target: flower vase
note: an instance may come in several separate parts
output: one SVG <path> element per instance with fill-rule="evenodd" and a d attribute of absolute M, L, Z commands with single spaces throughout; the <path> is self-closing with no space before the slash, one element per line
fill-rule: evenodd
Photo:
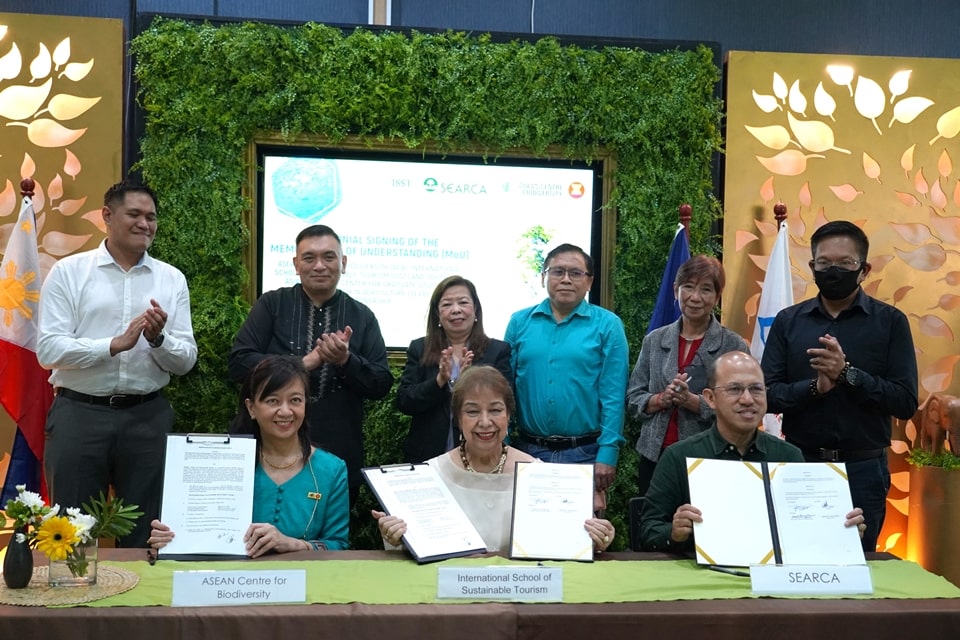
<path fill-rule="evenodd" d="M 98 540 L 94 539 L 86 543 L 77 544 L 64 560 L 50 561 L 48 572 L 48 584 L 55 587 L 68 586 L 88 586 L 95 585 L 97 581 L 97 568 Z"/>
<path fill-rule="evenodd" d="M 3 563 L 3 578 L 8 588 L 15 589 L 25 588 L 31 580 L 33 569 L 33 556 L 26 537 L 26 527 L 18 527 L 14 532 L 7 547 Z"/>

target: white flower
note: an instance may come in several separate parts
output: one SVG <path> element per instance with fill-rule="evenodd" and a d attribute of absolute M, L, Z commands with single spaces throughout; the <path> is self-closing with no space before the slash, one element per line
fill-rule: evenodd
<path fill-rule="evenodd" d="M 50 509 L 48 513 L 42 516 L 41 523 L 47 521 L 48 519 L 59 515 L 60 507 L 58 504 L 54 504 Z"/>
<path fill-rule="evenodd" d="M 25 534 L 19 532 L 15 534 L 15 536 L 16 542 L 21 543 L 25 542 L 27 538 Z"/>
<path fill-rule="evenodd" d="M 15 487 L 18 493 L 23 493 L 26 489 L 26 485 L 24 484 L 17 484 L 19 485 L 15 485 Z"/>
<path fill-rule="evenodd" d="M 35 513 L 44 507 L 44 502 L 38 493 L 22 490 L 19 494 L 18 500 L 32 512 Z"/>
<path fill-rule="evenodd" d="M 96 525 L 96 520 L 93 516 L 82 513 L 77 508 L 67 508 L 68 517 L 82 543 L 86 543 L 90 541 L 90 535 L 92 527 Z"/>

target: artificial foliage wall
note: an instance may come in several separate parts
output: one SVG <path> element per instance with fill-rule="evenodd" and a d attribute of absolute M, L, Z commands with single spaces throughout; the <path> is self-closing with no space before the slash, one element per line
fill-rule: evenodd
<path fill-rule="evenodd" d="M 180 268 L 189 280 L 199 356 L 195 370 L 170 386 L 180 430 L 224 430 L 236 407 L 236 390 L 226 375 L 226 355 L 250 305 L 244 294 L 248 274 L 241 259 L 249 236 L 244 224 L 245 149 L 259 133 L 318 134 L 336 142 L 349 135 L 378 140 L 394 139 L 416 149 L 430 143 L 447 152 L 481 149 L 490 159 L 518 147 L 543 155 L 551 144 L 569 158 L 592 158 L 603 148 L 617 157 L 616 184 L 610 205 L 619 213 L 612 273 L 615 305 L 636 356 L 650 314 L 677 219 L 677 205 L 688 201 L 695 211 L 690 236 L 694 251 L 714 251 L 716 241 L 708 234 L 720 210 L 712 195 L 711 161 L 720 148 L 721 107 L 715 93 L 719 72 L 708 47 L 654 53 L 626 47 L 580 48 L 547 37 L 534 41 L 495 42 L 488 36 L 449 32 L 436 34 L 350 31 L 313 23 L 293 27 L 254 23 L 213 25 L 158 18 L 131 43 L 145 126 L 138 169 L 160 197 L 160 230 L 152 252 Z M 394 410 L 391 396 L 369 408 L 366 430 L 370 464 L 395 462 L 407 422 Z M 608 511 L 621 529 L 617 544 L 626 544 L 626 499 L 635 492 L 634 427 L 629 426 L 618 481 Z M 354 529 L 354 546 L 377 546 L 364 518 Z"/>

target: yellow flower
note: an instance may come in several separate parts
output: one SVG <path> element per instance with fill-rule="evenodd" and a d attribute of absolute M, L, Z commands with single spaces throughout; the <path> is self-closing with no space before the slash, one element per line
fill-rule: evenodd
<path fill-rule="evenodd" d="M 57 516 L 49 518 L 42 523 L 36 535 L 36 548 L 43 553 L 52 561 L 65 560 L 68 554 L 73 553 L 73 548 L 79 541 L 76 534 L 76 530 L 67 517 Z"/>

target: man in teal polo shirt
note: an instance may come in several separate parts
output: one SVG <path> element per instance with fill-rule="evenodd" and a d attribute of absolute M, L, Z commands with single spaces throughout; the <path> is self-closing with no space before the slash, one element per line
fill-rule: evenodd
<path fill-rule="evenodd" d="M 708 430 L 667 447 L 657 465 L 644 504 L 640 524 L 641 543 L 645 551 L 686 551 L 694 549 L 693 524 L 702 521 L 702 512 L 690 503 L 686 457 L 757 462 L 804 462 L 804 457 L 799 448 L 757 429 L 766 410 L 766 389 L 760 364 L 749 354 L 734 351 L 724 354 L 715 360 L 708 373 L 707 387 L 703 391 L 704 400 L 716 412 L 716 423 Z M 857 526 L 862 537 L 865 527 L 861 508 L 856 508 L 846 515 L 845 526 Z"/>
<path fill-rule="evenodd" d="M 613 313 L 585 300 L 593 282 L 593 259 L 579 247 L 562 243 L 547 254 L 541 282 L 547 288 L 548 298 L 538 305 L 513 313 L 504 338 L 511 346 L 520 434 L 515 446 L 547 462 L 594 463 L 596 490 L 602 494 L 614 480 L 622 434 L 625 405 L 625 391 L 629 370 L 627 342 L 621 320 Z"/>

